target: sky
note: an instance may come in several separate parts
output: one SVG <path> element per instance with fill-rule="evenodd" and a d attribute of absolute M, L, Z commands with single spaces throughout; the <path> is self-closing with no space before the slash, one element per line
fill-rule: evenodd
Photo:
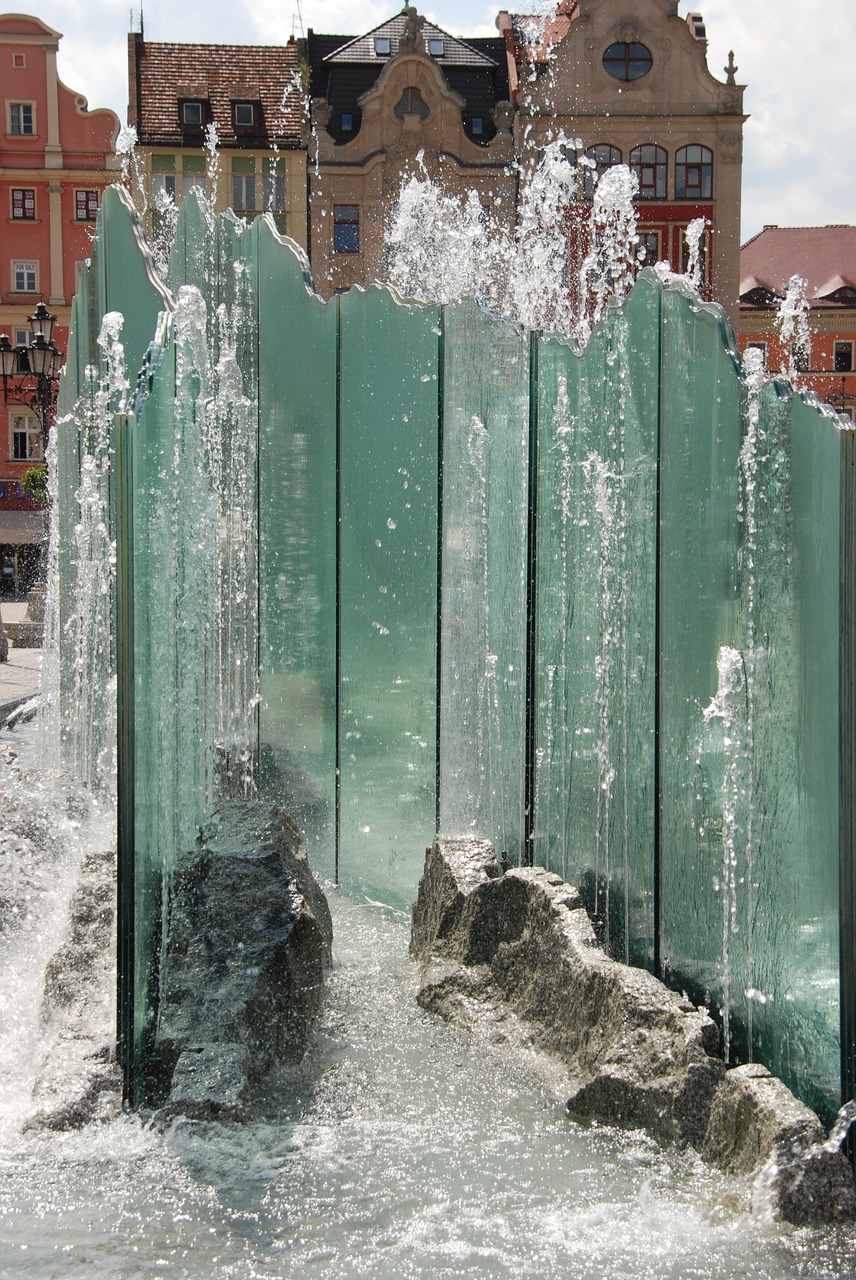
<path fill-rule="evenodd" d="M 846 0 L 681 0 L 678 13 L 701 12 L 707 28 L 709 69 L 723 81 L 729 50 L 734 50 L 738 83 L 748 86 L 743 105 L 749 116 L 744 135 L 742 240 L 768 225 L 801 226 L 856 222 L 856 97 L 852 89 L 852 68 L 856 59 L 856 3 Z M 147 39 L 231 43 L 280 43 L 311 28 L 318 32 L 360 34 L 399 11 L 395 0 L 209 0 L 144 0 L 145 32 Z M 59 75 L 69 87 L 87 96 L 90 107 L 111 107 L 125 123 L 127 104 L 127 32 L 139 26 L 140 0 L 13 0 L 8 11 L 33 14 L 63 33 L 59 58 Z M 432 21 L 454 35 L 495 36 L 495 18 L 499 5 L 477 0 L 436 0 L 419 8 Z M 534 11 L 547 0 L 517 1 L 511 11 Z"/>

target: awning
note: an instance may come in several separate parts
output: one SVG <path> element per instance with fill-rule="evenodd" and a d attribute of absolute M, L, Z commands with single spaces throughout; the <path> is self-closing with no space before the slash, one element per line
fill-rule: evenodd
<path fill-rule="evenodd" d="M 0 511 L 0 545 L 19 545 L 39 543 L 44 540 L 46 530 L 45 513 L 19 510 Z"/>

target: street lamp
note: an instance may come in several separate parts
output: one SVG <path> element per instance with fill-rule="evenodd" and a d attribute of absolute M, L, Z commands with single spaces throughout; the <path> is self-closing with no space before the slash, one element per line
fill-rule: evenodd
<path fill-rule="evenodd" d="M 42 444 L 42 457 L 46 456 L 48 431 L 54 403 L 62 356 L 52 341 L 56 315 L 50 313 L 44 303 L 40 301 L 33 314 L 27 318 L 30 330 L 30 342 L 13 346 L 7 334 L 0 334 L 0 370 L 5 404 L 14 403 L 25 405 L 33 411 L 39 422 Z"/>

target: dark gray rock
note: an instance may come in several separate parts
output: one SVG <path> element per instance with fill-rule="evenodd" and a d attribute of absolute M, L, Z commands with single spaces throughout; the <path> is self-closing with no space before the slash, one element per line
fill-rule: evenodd
<path fill-rule="evenodd" d="M 179 1114 L 190 1118 L 204 1120 L 245 1120 L 249 1114 L 248 1095 L 249 1055 L 245 1045 L 207 1044 L 184 1050 L 179 1057 L 173 1073 L 169 1099 L 162 1111 L 165 1116 Z"/>
<path fill-rule="evenodd" d="M 176 1108 L 185 1094 L 195 1110 L 203 1104 L 187 1093 L 194 1053 L 205 1070 L 200 1078 L 205 1107 L 214 1108 L 217 1078 L 225 1090 L 221 1103 L 226 1112 L 242 1103 L 232 1082 L 235 1045 L 240 1048 L 248 1081 L 257 1083 L 275 1064 L 300 1060 L 321 996 L 323 967 L 331 961 L 332 929 L 328 905 L 309 868 L 298 831 L 284 811 L 270 804 L 247 803 L 225 806 L 203 833 L 203 846 L 179 857 L 168 907 L 168 925 L 160 987 L 157 1046 L 165 1077 L 174 1082 L 169 1106 Z M 222 1066 L 209 1070 L 214 1054 Z"/>
<path fill-rule="evenodd" d="M 601 948 L 576 890 L 541 868 L 514 869 L 501 876 L 488 842 L 440 837 L 426 853 L 425 871 L 413 913 L 412 955 L 426 967 L 418 1003 L 466 1026 L 484 1017 L 484 1005 L 504 1006 L 526 1030 L 531 1044 L 561 1062 L 574 1085 L 569 1106 L 575 1116 L 643 1126 L 661 1139 L 701 1145 L 712 1099 L 726 1068 L 716 1055 L 719 1035 L 711 1019 L 645 972 L 614 962 Z"/>

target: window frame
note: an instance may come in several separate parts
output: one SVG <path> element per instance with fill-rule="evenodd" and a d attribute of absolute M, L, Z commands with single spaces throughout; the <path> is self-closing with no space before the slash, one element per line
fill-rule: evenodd
<path fill-rule="evenodd" d="M 232 190 L 232 201 L 231 206 L 234 213 L 241 215 L 259 212 L 257 205 L 257 176 L 254 168 L 252 171 L 242 172 L 233 170 L 231 174 Z M 236 199 L 239 192 L 241 193 L 241 200 Z"/>
<path fill-rule="evenodd" d="M 7 100 L 7 135 L 11 137 L 38 137 L 37 124 L 36 102 L 31 100 Z M 29 120 L 30 128 L 14 128 L 15 116 L 17 112 L 29 112 Z M 18 122 L 24 124 L 22 116 Z"/>
<path fill-rule="evenodd" d="M 612 79 L 624 84 L 629 84 L 643 78 L 650 72 L 653 66 L 653 56 L 649 48 L 639 41 L 615 41 L 604 50 L 601 61 L 604 70 Z M 644 68 L 632 74 L 635 66 Z M 623 50 L 621 56 L 612 52 L 616 50 Z M 644 57 L 640 57 L 639 53 L 634 51 L 644 51 Z M 623 75 L 617 72 L 623 67 Z"/>
<path fill-rule="evenodd" d="M 17 463 L 43 461 L 42 433 L 38 418 L 33 414 L 17 410 L 9 415 L 9 430 L 8 435 L 9 461 Z M 21 451 L 15 437 L 24 437 L 23 453 Z M 25 427 L 21 423 L 31 424 Z"/>
<path fill-rule="evenodd" d="M 37 221 L 36 196 L 36 188 L 12 187 L 10 191 L 11 213 L 11 220 L 17 222 L 32 222 Z M 20 193 L 20 213 L 16 213 L 16 193 Z M 29 205 L 31 212 L 27 212 L 28 203 L 26 197 L 28 192 L 31 197 Z"/>
<path fill-rule="evenodd" d="M 80 223 L 94 222 L 97 218 L 98 210 L 100 206 L 99 192 L 98 188 L 74 188 L 75 222 Z"/>
<path fill-rule="evenodd" d="M 714 157 L 712 149 L 702 144 L 692 143 L 677 149 L 674 159 L 675 179 L 675 200 L 708 200 L 712 198 Z M 688 181 L 688 172 L 690 168 L 699 170 L 699 181 L 691 187 Z M 690 160 L 687 154 L 693 150 L 702 153 L 700 158 Z"/>
<path fill-rule="evenodd" d="M 854 372 L 854 344 L 853 340 L 843 339 L 835 339 L 833 343 L 833 373 L 845 374 Z M 846 367 L 839 365 L 839 350 L 847 362 Z"/>
<path fill-rule="evenodd" d="M 445 40 L 441 37 L 428 37 L 427 42 L 429 56 L 433 58 L 440 58 L 445 57 Z"/>
<path fill-rule="evenodd" d="M 632 149 L 629 154 L 629 168 L 636 174 L 638 182 L 638 193 L 637 197 L 640 201 L 665 200 L 667 192 L 668 176 L 668 151 L 657 143 L 643 143 Z M 643 174 L 646 169 L 653 170 L 653 183 L 643 183 Z M 641 157 L 644 152 L 654 152 L 653 160 Z M 634 161 L 634 156 L 640 157 Z"/>
<path fill-rule="evenodd" d="M 744 351 L 744 360 L 746 351 L 753 350 L 757 350 L 761 352 L 762 362 L 762 369 L 767 370 L 768 352 L 768 341 L 759 339 L 747 341 Z"/>
<path fill-rule="evenodd" d="M 187 99 L 180 102 L 180 116 L 182 127 L 191 130 L 202 129 L 205 122 L 205 115 L 204 104 L 201 99 Z M 198 111 L 198 119 L 188 119 L 188 109 L 195 109 Z"/>
<path fill-rule="evenodd" d="M 374 36 L 374 52 L 377 57 L 382 57 L 386 58 L 391 56 L 391 37 L 387 36 Z"/>
<path fill-rule="evenodd" d="M 583 155 L 590 160 L 595 160 L 594 169 L 584 165 L 584 198 L 589 200 L 593 198 L 595 186 L 595 174 L 598 181 L 607 170 L 623 162 L 623 154 L 621 149 L 610 143 L 605 142 L 593 144 L 584 150 Z M 600 152 L 609 152 L 610 158 L 608 164 L 602 157 L 595 154 Z"/>
<path fill-rule="evenodd" d="M 252 129 L 256 127 L 256 103 L 245 100 L 233 102 L 232 118 L 234 129 L 239 130 Z M 249 120 L 240 120 L 238 114 L 243 111 L 249 112 Z"/>
<path fill-rule="evenodd" d="M 356 204 L 333 204 L 333 249 L 335 253 L 360 254 L 360 218 L 359 214 L 360 206 Z M 350 216 L 346 216 L 345 211 L 354 211 Z M 353 238 L 353 243 L 347 242 Z"/>
<path fill-rule="evenodd" d="M 10 292 L 16 294 L 32 295 L 39 293 L 39 270 L 40 264 L 38 259 L 11 259 L 11 287 Z M 19 276 L 25 280 L 24 287 L 18 287 Z M 26 280 L 31 276 L 33 280 L 32 287 L 27 287 Z"/>

